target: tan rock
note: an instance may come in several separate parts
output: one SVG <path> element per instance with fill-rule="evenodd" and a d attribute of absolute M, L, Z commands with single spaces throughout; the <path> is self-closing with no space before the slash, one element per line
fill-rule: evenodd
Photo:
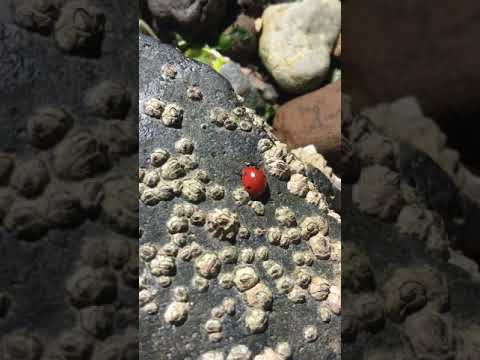
<path fill-rule="evenodd" d="M 299 147 L 311 144 L 315 145 L 317 151 L 327 158 L 335 158 L 339 155 L 341 148 L 341 82 L 337 81 L 320 89 L 293 100 L 281 106 L 275 117 L 274 122 L 275 134 L 278 136 L 291 147 Z"/>

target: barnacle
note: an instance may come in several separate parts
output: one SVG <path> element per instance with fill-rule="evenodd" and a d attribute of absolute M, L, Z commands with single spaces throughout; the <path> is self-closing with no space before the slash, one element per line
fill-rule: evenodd
<path fill-rule="evenodd" d="M 13 2 L 14 8 L 14 17 L 17 24 L 27 29 L 39 32 L 43 34 L 48 34 L 52 29 L 59 12 L 58 2 L 54 0 L 16 0 Z"/>
<path fill-rule="evenodd" d="M 59 18 L 55 25 L 55 39 L 57 44 L 63 51 L 70 52 L 78 52 L 86 50 L 93 51 L 98 51 L 101 45 L 104 36 L 105 18 L 104 14 L 88 0 L 75 0 L 67 3 L 62 7 Z"/>
<path fill-rule="evenodd" d="M 184 138 L 182 138 L 175 142 L 175 149 L 178 153 L 185 154 L 192 154 L 194 149 L 194 147 L 193 143 L 190 139 Z"/>
<path fill-rule="evenodd" d="M 155 97 L 151 97 L 145 102 L 144 109 L 144 113 L 149 116 L 153 117 L 157 119 L 161 119 L 166 105 L 166 103 Z"/>
<path fill-rule="evenodd" d="M 238 231 L 240 225 L 239 224 L 237 215 L 231 212 L 227 209 L 217 209 L 207 214 L 206 227 L 207 231 L 214 237 L 224 241 L 230 241 L 234 239 Z"/>
<path fill-rule="evenodd" d="M 124 118 L 127 114 L 131 105 L 131 98 L 130 94 L 124 85 L 120 83 L 112 81 L 104 81 L 87 91 L 84 101 L 86 107 L 91 114 L 105 118 Z"/>
<path fill-rule="evenodd" d="M 198 274 L 203 277 L 209 279 L 213 278 L 217 276 L 221 268 L 221 263 L 218 257 L 215 253 L 210 252 L 202 255 L 196 259 L 195 264 L 195 268 Z"/>
<path fill-rule="evenodd" d="M 243 266 L 235 269 L 234 276 L 234 283 L 237 289 L 241 292 L 245 291 L 251 288 L 257 284 L 259 280 L 258 276 L 256 273 L 254 268 L 250 266 Z"/>
<path fill-rule="evenodd" d="M 53 165 L 58 175 L 62 178 L 68 180 L 82 180 L 93 176 L 106 169 L 109 165 L 107 153 L 107 148 L 101 144 L 96 135 L 91 131 L 87 129 L 83 129 L 73 133 L 55 148 Z"/>
<path fill-rule="evenodd" d="M 39 159 L 27 160 L 22 164 L 18 164 L 13 174 L 11 183 L 13 188 L 14 188 L 22 195 L 28 198 L 31 198 L 40 195 L 50 181 L 50 177 L 48 169 L 45 163 Z"/>
<path fill-rule="evenodd" d="M 60 141 L 71 128 L 73 124 L 73 118 L 64 109 L 48 106 L 39 109 L 34 112 L 34 114 L 29 117 L 27 125 L 27 130 L 30 143 L 34 146 L 41 149 L 46 149 L 51 147 Z"/>

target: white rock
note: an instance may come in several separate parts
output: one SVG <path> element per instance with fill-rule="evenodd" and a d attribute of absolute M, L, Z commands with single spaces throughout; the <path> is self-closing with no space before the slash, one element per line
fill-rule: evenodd
<path fill-rule="evenodd" d="M 280 86 L 286 91 L 294 93 L 302 93 L 313 89 L 319 86 L 325 78 L 329 69 L 331 52 L 339 33 L 341 24 L 341 3 L 337 0 L 305 0 L 299 2 L 269 6 L 263 14 L 263 29 L 259 47 L 259 52 L 263 62 Z"/>

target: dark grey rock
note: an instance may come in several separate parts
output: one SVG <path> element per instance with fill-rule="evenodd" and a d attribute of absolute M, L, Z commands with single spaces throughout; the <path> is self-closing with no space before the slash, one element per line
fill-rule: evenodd
<path fill-rule="evenodd" d="M 283 206 L 289 207 L 294 213 L 299 224 L 307 217 L 319 217 L 327 220 L 330 228 L 329 237 L 333 248 L 340 247 L 340 223 L 323 210 L 288 191 L 286 181 L 281 181 L 267 172 L 269 191 L 262 199 L 265 215 L 258 217 L 250 206 L 236 204 L 231 194 L 241 186 L 240 174 L 246 162 L 260 163 L 263 159 L 257 148 L 259 140 L 270 137 L 268 129 L 255 126 L 250 131 L 232 130 L 211 123 L 210 114 L 213 109 L 220 107 L 230 112 L 239 105 L 236 95 L 228 82 L 209 67 L 184 58 L 179 51 L 143 36 L 139 40 L 140 62 L 139 126 L 140 142 L 140 155 L 139 164 L 147 176 L 152 170 L 150 155 L 159 149 L 166 150 L 171 158 L 181 158 L 175 150 L 175 143 L 182 138 L 190 139 L 194 145 L 194 155 L 199 168 L 207 173 L 210 181 L 223 187 L 225 195 L 222 200 L 210 200 L 210 196 L 196 205 L 207 218 L 207 225 L 202 225 L 201 217 L 196 217 L 195 223 L 171 217 L 175 206 L 189 204 L 182 196 L 150 206 L 140 202 L 140 255 L 149 258 L 147 244 L 152 244 L 159 249 L 172 242 L 192 241 L 190 237 L 173 236 L 168 232 L 183 231 L 188 225 L 188 235 L 194 235 L 196 243 L 207 253 L 217 253 L 228 245 L 233 245 L 237 250 L 256 249 L 262 246 L 267 246 L 270 259 L 282 265 L 286 273 L 293 277 L 293 252 L 310 250 L 304 240 L 287 248 L 270 244 L 258 230 L 278 226 L 285 232 L 275 219 L 275 211 Z M 277 344 L 287 342 L 291 348 L 294 359 L 328 359 L 340 357 L 340 316 L 333 315 L 329 324 L 319 320 L 318 306 L 327 306 L 326 302 L 318 302 L 307 294 L 305 303 L 294 303 L 276 289 L 275 282 L 266 272 L 258 255 L 251 265 L 262 283 L 269 287 L 273 295 L 273 307 L 267 310 L 268 320 L 267 328 L 260 327 L 255 334 L 250 333 L 245 324 L 245 312 L 249 308 L 236 288 L 224 288 L 219 285 L 218 271 L 222 274 L 233 271 L 235 264 L 217 264 L 214 259 L 204 271 L 212 271 L 213 278 L 208 281 L 208 289 L 201 290 L 191 282 L 200 265 L 194 259 L 183 261 L 184 247 L 175 255 L 167 245 L 154 260 L 141 261 L 140 269 L 141 289 L 156 292 L 150 300 L 147 291 L 141 294 L 158 307 L 158 312 L 152 315 L 147 314 L 155 305 L 144 306 L 140 310 L 140 357 L 145 360 L 162 359 L 196 359 L 208 351 L 218 351 L 226 355 L 236 345 L 245 344 L 255 356 L 268 347 L 275 349 Z M 250 230 L 250 237 L 241 237 L 239 233 L 231 242 L 218 240 L 224 233 L 218 229 L 217 238 L 207 232 L 210 217 L 216 209 L 227 209 L 238 216 L 238 222 Z M 153 96 L 168 105 L 174 103 L 183 109 L 181 128 L 165 127 L 161 120 L 144 115 L 143 106 Z M 212 308 L 221 305 L 226 296 L 236 299 L 236 312 L 221 319 L 223 337 L 212 343 L 204 327 L 211 316 Z M 339 260 L 332 249 L 331 260 L 315 260 L 312 266 L 303 267 L 325 278 L 332 286 L 339 283 Z M 323 190 L 328 199 L 333 195 L 329 180 L 318 173 L 312 171 L 310 180 Z M 188 315 L 184 313 L 185 305 L 173 304 L 175 290 L 178 286 L 187 288 L 189 306 Z M 319 337 L 315 342 L 306 342 L 302 330 L 309 325 L 317 326 Z M 176 78 L 165 80 L 161 76 L 161 69 L 167 64 L 173 65 L 177 71 Z M 187 98 L 187 89 L 194 86 L 202 91 L 202 101 Z M 166 275 L 169 279 L 152 275 L 152 268 Z M 186 178 L 191 177 L 195 170 L 187 172 Z M 149 189 L 141 183 L 141 192 Z M 178 313 L 171 312 L 177 306 Z M 176 214 L 181 215 L 177 206 Z M 246 253 L 240 257 L 247 259 Z"/>
<path fill-rule="evenodd" d="M 137 68 L 137 16 L 133 1 L 101 1 L 102 11 L 112 28 L 98 45 L 96 56 L 83 52 L 65 56 L 55 42 L 55 31 L 39 34 L 36 27 L 26 28 L 17 24 L 9 1 L 3 1 L 0 7 L 0 75 L 3 81 L 0 91 L 0 159 L 9 158 L 11 163 L 3 163 L 0 196 L 0 346 L 2 359 L 76 358 L 88 359 L 95 353 L 100 358 L 107 356 L 131 358 L 128 349 L 135 348 L 138 307 L 138 294 L 135 270 L 138 265 L 136 230 L 133 236 L 125 231 L 126 223 L 138 228 L 136 190 L 131 198 L 122 191 L 108 191 L 112 183 L 122 183 L 137 176 L 138 155 L 136 109 L 138 103 L 136 86 Z M 90 113 L 84 101 L 86 92 L 105 81 L 116 81 L 127 90 L 131 106 L 123 111 L 124 119 L 103 118 Z M 88 11 L 79 10 L 74 18 L 64 18 L 61 25 L 64 31 L 75 22 L 76 30 L 88 24 Z M 50 1 L 16 1 L 17 5 L 40 7 L 48 5 Z M 102 98 L 91 103 L 104 109 L 105 101 L 117 100 Z M 124 255 L 122 262 L 110 265 L 120 252 Z M 45 165 L 48 177 L 38 165 L 40 160 Z M 98 160 L 106 166 L 100 170 L 94 163 Z M 81 31 L 63 35 L 89 35 Z M 116 127 L 116 136 L 111 136 L 110 127 Z M 70 1 L 71 6 L 88 2 Z M 38 176 L 44 180 L 40 187 Z"/>
<path fill-rule="evenodd" d="M 188 32 L 193 36 L 205 36 L 205 32 L 212 32 L 216 31 L 225 15 L 226 7 L 226 2 L 223 0 L 147 0 L 149 9 L 155 21 L 154 25 L 160 29 L 171 31 L 180 29 Z"/>

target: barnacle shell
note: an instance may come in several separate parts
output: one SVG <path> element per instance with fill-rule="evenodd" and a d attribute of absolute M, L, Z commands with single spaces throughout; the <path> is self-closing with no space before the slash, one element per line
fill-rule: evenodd
<path fill-rule="evenodd" d="M 306 342 L 314 342 L 318 337 L 318 332 L 316 327 L 312 325 L 309 325 L 303 329 L 303 335 Z"/>
<path fill-rule="evenodd" d="M 177 179 L 183 177 L 186 173 L 184 168 L 178 160 L 174 158 L 170 158 L 161 168 L 161 173 L 162 177 L 166 180 L 172 180 Z"/>
<path fill-rule="evenodd" d="M 291 173 L 294 174 L 298 174 L 305 175 L 306 169 L 305 165 L 299 160 L 295 159 L 289 161 L 288 164 L 290 168 Z"/>
<path fill-rule="evenodd" d="M 310 283 L 312 279 L 312 275 L 306 270 L 301 268 L 297 268 L 294 273 L 294 280 L 295 284 L 302 288 L 307 288 Z"/>
<path fill-rule="evenodd" d="M 162 121 L 165 126 L 170 127 L 180 127 L 182 123 L 184 111 L 183 108 L 176 104 L 172 103 L 166 105 L 164 110 L 162 114 Z"/>
<path fill-rule="evenodd" d="M 51 147 L 60 141 L 71 128 L 73 124 L 73 119 L 64 109 L 48 106 L 36 110 L 33 115 L 28 118 L 27 130 L 30 143 L 34 146 L 41 149 L 46 149 Z"/>
<path fill-rule="evenodd" d="M 163 149 L 156 149 L 151 153 L 150 157 L 150 161 L 151 165 L 155 167 L 159 167 L 163 165 L 168 159 L 170 155 L 169 152 Z"/>
<path fill-rule="evenodd" d="M 186 218 L 173 216 L 167 221 L 166 226 L 170 234 L 171 233 L 172 234 L 186 232 L 188 231 L 188 222 Z"/>
<path fill-rule="evenodd" d="M 330 284 L 324 279 L 318 276 L 316 276 L 312 278 L 312 279 L 308 289 L 310 294 L 314 299 L 318 301 L 322 301 L 326 300 L 330 292 Z"/>
<path fill-rule="evenodd" d="M 407 348 L 411 358 L 426 359 L 435 359 L 442 360 L 453 359 L 456 353 L 455 344 L 455 336 L 451 318 L 440 314 L 427 308 L 407 317 L 404 324 L 404 335 Z"/>
<path fill-rule="evenodd" d="M 249 132 L 252 130 L 252 126 L 251 122 L 245 120 L 241 120 L 239 124 L 239 127 L 242 131 Z"/>
<path fill-rule="evenodd" d="M 190 139 L 184 138 L 182 138 L 175 142 L 175 149 L 178 153 L 185 154 L 192 154 L 194 149 L 194 147 L 193 143 Z"/>
<path fill-rule="evenodd" d="M 372 289 L 374 285 L 374 281 L 373 272 L 371 268 L 369 258 L 355 247 L 351 245 L 346 245 L 342 252 L 342 279 L 343 285 L 351 291 L 358 292 L 365 290 Z"/>
<path fill-rule="evenodd" d="M 266 167 L 269 172 L 270 173 L 274 176 L 277 177 L 281 180 L 288 180 L 290 177 L 290 169 L 288 165 L 285 161 L 278 159 L 269 159 L 266 163 Z"/>
<path fill-rule="evenodd" d="M 146 244 L 142 244 L 139 248 L 139 252 L 140 258 L 146 261 L 150 261 L 151 260 L 155 257 L 157 253 L 157 249 L 153 244 L 147 243 Z"/>
<path fill-rule="evenodd" d="M 103 39 L 105 22 L 105 17 L 103 13 L 88 0 L 75 0 L 67 3 L 63 6 L 58 20 L 55 25 L 55 39 L 57 44 L 63 51 L 70 52 L 77 52 L 85 50 L 89 50 L 98 51 L 101 45 Z"/>
<path fill-rule="evenodd" d="M 289 293 L 293 288 L 294 287 L 294 283 L 292 279 L 288 276 L 282 276 L 275 281 L 276 285 L 277 291 L 281 294 Z"/>
<path fill-rule="evenodd" d="M 127 179 L 121 179 L 109 181 L 104 185 L 105 191 L 105 197 L 103 201 L 102 206 L 104 217 L 107 223 L 111 225 L 115 229 L 120 232 L 137 236 L 138 232 L 138 195 L 135 190 L 135 185 L 134 181 Z"/>
<path fill-rule="evenodd" d="M 189 305 L 184 302 L 171 302 L 168 306 L 165 312 L 164 317 L 165 321 L 170 324 L 174 324 L 178 325 L 183 323 L 187 318 L 189 309 Z"/>
<path fill-rule="evenodd" d="M 311 190 L 313 191 L 308 191 L 304 200 L 308 203 L 316 206 L 320 208 L 321 209 L 328 209 L 328 204 L 324 195 L 318 192 L 319 191 Z"/>
<path fill-rule="evenodd" d="M 448 295 L 448 288 L 445 276 L 426 266 L 425 268 L 403 268 L 396 270 L 384 285 L 382 293 L 384 294 L 385 302 L 385 309 L 391 319 L 397 322 L 401 321 L 408 315 L 422 308 L 428 303 L 437 311 L 444 311 L 449 304 Z"/>
<path fill-rule="evenodd" d="M 219 200 L 223 199 L 225 192 L 223 186 L 217 184 L 213 184 L 209 186 L 206 188 L 207 197 L 214 200 Z"/>
<path fill-rule="evenodd" d="M 237 289 L 241 292 L 245 291 L 251 288 L 257 284 L 259 280 L 258 276 L 256 273 L 254 268 L 250 266 L 243 266 L 235 268 L 234 277 L 234 283 Z"/>
<path fill-rule="evenodd" d="M 193 172 L 193 178 L 194 178 L 206 184 L 207 183 L 210 181 L 208 173 L 204 170 L 202 169 L 200 169 Z"/>
<path fill-rule="evenodd" d="M 212 122 L 213 123 L 218 126 L 221 127 L 223 126 L 226 120 L 230 118 L 230 117 L 229 113 L 225 110 L 221 108 L 214 108 L 210 113 L 210 118 Z"/>
<path fill-rule="evenodd" d="M 265 139 L 262 139 L 258 142 L 257 147 L 258 151 L 263 152 L 261 153 L 265 152 L 271 148 L 272 148 L 273 144 L 271 140 L 269 139 L 263 138 Z"/>
<path fill-rule="evenodd" d="M 306 301 L 307 291 L 303 289 L 298 286 L 294 286 L 288 294 L 287 297 L 291 302 L 296 303 L 303 303 Z"/>
<path fill-rule="evenodd" d="M 52 0 L 13 0 L 15 22 L 21 27 L 44 34 L 48 34 L 52 30 L 59 11 L 58 6 L 58 1 Z"/>
<path fill-rule="evenodd" d="M 176 77 L 178 72 L 174 64 L 166 64 L 162 66 L 161 71 L 161 72 L 163 79 L 168 80 L 166 79 L 172 80 Z"/>
<path fill-rule="evenodd" d="M 233 287 L 234 283 L 233 282 L 234 277 L 233 273 L 226 272 L 219 275 L 218 280 L 218 282 L 219 286 L 225 289 L 229 289 Z"/>
<path fill-rule="evenodd" d="M 269 251 L 267 247 L 265 246 L 261 246 L 257 248 L 255 252 L 255 257 L 259 260 L 260 260 L 264 261 L 268 259 L 269 255 Z"/>
<path fill-rule="evenodd" d="M 265 269 L 268 275 L 274 279 L 278 279 L 279 278 L 283 275 L 284 271 L 283 267 L 279 264 L 272 260 L 268 260 L 263 262 L 263 266 Z"/>
<path fill-rule="evenodd" d="M 301 242 L 302 236 L 301 230 L 295 227 L 293 228 L 286 229 L 283 234 L 283 239 L 285 239 L 286 243 L 289 244 L 297 244 Z"/>
<path fill-rule="evenodd" d="M 193 203 L 197 203 L 201 202 L 205 200 L 205 188 L 204 184 L 199 181 L 195 179 L 188 179 L 183 182 L 182 191 L 182 196 L 187 200 Z"/>
<path fill-rule="evenodd" d="M 291 227 L 296 226 L 296 219 L 295 215 L 293 211 L 287 207 L 280 207 L 276 209 L 275 213 L 275 217 L 278 223 L 283 226 L 287 227 Z"/>
<path fill-rule="evenodd" d="M 293 194 L 298 196 L 303 197 L 307 194 L 308 188 L 308 178 L 303 175 L 299 174 L 293 174 L 290 178 L 289 182 L 287 184 L 287 189 Z"/>
<path fill-rule="evenodd" d="M 188 300 L 188 291 L 186 287 L 182 286 L 177 286 L 179 287 L 174 288 L 172 292 L 172 296 L 175 301 L 182 302 L 187 302 Z"/>
<path fill-rule="evenodd" d="M 207 231 L 214 237 L 224 241 L 229 241 L 234 239 L 238 231 L 240 224 L 239 224 L 237 215 L 231 212 L 227 209 L 216 209 L 207 215 L 206 225 L 205 226 Z"/>
<path fill-rule="evenodd" d="M 84 216 L 79 199 L 70 191 L 66 189 L 59 189 L 61 190 L 51 191 L 46 200 L 46 217 L 49 223 L 50 224 L 57 227 L 71 227 L 79 224 L 84 220 Z"/>
<path fill-rule="evenodd" d="M 240 251 L 240 253 L 238 259 L 240 263 L 253 263 L 253 262 L 255 258 L 255 253 L 252 248 L 245 248 Z"/>
<path fill-rule="evenodd" d="M 213 278 L 217 276 L 221 268 L 221 263 L 217 255 L 212 252 L 208 252 L 210 253 L 205 253 L 197 258 L 195 262 L 195 268 L 198 274 L 203 277 L 209 279 Z"/>
<path fill-rule="evenodd" d="M 282 238 L 282 233 L 281 229 L 277 228 L 269 228 L 267 234 L 267 239 L 269 243 L 273 245 L 279 245 Z"/>
<path fill-rule="evenodd" d="M 246 204 L 249 200 L 250 198 L 249 194 L 242 188 L 238 188 L 234 190 L 232 194 L 233 198 L 237 204 L 242 205 Z"/>
<path fill-rule="evenodd" d="M 342 298 L 341 293 L 341 289 L 340 285 L 335 285 L 330 288 L 330 292 L 326 302 L 330 311 L 336 315 L 340 315 L 341 311 L 341 304 Z M 383 304 L 380 305 L 382 308 L 382 312 L 383 310 Z"/>
<path fill-rule="evenodd" d="M 190 220 L 191 224 L 198 226 L 203 226 L 205 222 L 206 215 L 205 214 L 202 210 L 198 210 L 198 209 L 194 211 L 194 213 L 190 216 Z"/>
<path fill-rule="evenodd" d="M 171 257 L 163 255 L 159 255 L 153 259 L 150 263 L 150 267 L 152 275 L 157 276 L 163 276 L 174 275 L 176 270 L 175 260 Z"/>
<path fill-rule="evenodd" d="M 250 360 L 252 357 L 252 353 L 246 345 L 237 345 L 233 347 L 232 347 L 228 355 L 227 356 L 226 360 Z"/>
<path fill-rule="evenodd" d="M 83 129 L 73 133 L 57 146 L 54 153 L 54 160 L 53 165 L 58 175 L 62 178 L 68 180 L 82 180 L 95 175 L 104 170 L 109 166 L 107 154 L 107 148 L 100 143 L 95 134 L 89 130 Z"/>
<path fill-rule="evenodd" d="M 187 90 L 187 97 L 192 100 L 198 101 L 202 100 L 203 96 L 203 95 L 200 88 L 195 86 L 190 86 Z"/>
<path fill-rule="evenodd" d="M 328 233 L 328 222 L 322 217 L 317 216 L 315 217 L 308 217 L 303 220 L 300 226 L 302 230 L 302 234 L 307 240 L 314 236 L 318 234 L 325 235 Z"/>
<path fill-rule="evenodd" d="M 204 328 L 207 332 L 208 333 L 214 333 L 221 332 L 222 330 L 222 324 L 220 320 L 216 319 L 210 319 L 205 323 Z"/>
<path fill-rule="evenodd" d="M 208 279 L 205 278 L 200 276 L 195 275 L 192 279 L 192 286 L 200 292 L 204 292 L 208 290 L 209 286 L 209 282 Z"/>
<path fill-rule="evenodd" d="M 194 155 L 178 155 L 177 159 L 178 161 L 187 172 L 195 169 L 198 167 L 198 163 Z"/>
<path fill-rule="evenodd" d="M 105 118 L 124 118 L 127 114 L 130 108 L 131 104 L 130 94 L 124 85 L 120 83 L 112 81 L 104 81 L 87 91 L 84 102 L 86 107 L 91 114 Z"/>
<path fill-rule="evenodd" d="M 234 263 L 238 260 L 237 259 L 238 254 L 237 249 L 235 246 L 227 246 L 222 249 L 219 254 L 220 258 L 223 263 L 230 264 Z"/>
<path fill-rule="evenodd" d="M 238 237 L 242 239 L 248 239 L 250 237 L 250 233 L 249 229 L 241 225 L 238 231 Z"/>
<path fill-rule="evenodd" d="M 131 121 L 117 120 L 112 120 L 107 123 L 102 124 L 99 128 L 99 133 L 98 135 L 101 140 L 102 144 L 108 148 L 108 153 L 111 159 L 117 159 L 123 156 L 127 156 L 138 152 L 138 142 L 137 125 Z"/>
<path fill-rule="evenodd" d="M 383 219 L 390 218 L 398 214 L 402 204 L 402 197 L 400 191 L 400 178 L 398 174 L 383 166 L 374 165 L 363 169 L 358 183 L 354 185 L 352 194 L 353 200 L 358 206 L 360 210 L 368 214 L 378 216 Z"/>
<path fill-rule="evenodd" d="M 252 308 L 254 309 L 248 309 L 246 313 L 245 320 L 245 324 L 248 330 L 252 333 L 258 333 L 263 332 L 266 328 L 268 324 L 268 314 L 264 310 L 258 309 Z"/>
<path fill-rule="evenodd" d="M 265 208 L 263 204 L 261 202 L 257 201 L 251 201 L 249 204 L 250 207 L 254 210 L 255 214 L 259 216 L 263 216 L 265 213 Z"/>
<path fill-rule="evenodd" d="M 269 287 L 263 283 L 260 282 L 253 287 L 247 290 L 243 294 L 243 298 L 246 304 L 252 307 L 267 310 L 271 308 L 273 301 L 273 296 L 271 291 Z"/>
<path fill-rule="evenodd" d="M 115 275 L 111 271 L 104 269 L 95 269 L 87 267 L 83 267 L 78 269 L 74 275 L 67 281 L 66 288 L 67 293 L 72 304 L 77 307 L 81 307 L 95 305 L 108 304 L 113 303 L 117 295 L 117 284 Z"/>
<path fill-rule="evenodd" d="M 36 240 L 42 237 L 47 232 L 47 224 L 36 207 L 26 202 L 15 202 L 6 216 L 4 220 L 4 224 L 6 229 L 20 239 L 29 240 Z"/>
<path fill-rule="evenodd" d="M 40 195 L 50 181 L 50 176 L 46 164 L 40 159 L 27 160 L 22 164 L 18 164 L 13 174 L 11 182 L 12 187 L 18 191 L 22 195 L 28 198 L 31 198 Z"/>
<path fill-rule="evenodd" d="M 153 97 L 148 99 L 145 103 L 144 108 L 144 113 L 149 116 L 153 117 L 157 119 L 161 119 L 164 109 L 165 109 L 166 103 L 155 97 Z"/>
<path fill-rule="evenodd" d="M 308 244 L 313 253 L 318 259 L 325 260 L 329 258 L 330 258 L 331 250 L 330 245 L 329 238 L 320 234 L 318 234 L 309 239 Z"/>

